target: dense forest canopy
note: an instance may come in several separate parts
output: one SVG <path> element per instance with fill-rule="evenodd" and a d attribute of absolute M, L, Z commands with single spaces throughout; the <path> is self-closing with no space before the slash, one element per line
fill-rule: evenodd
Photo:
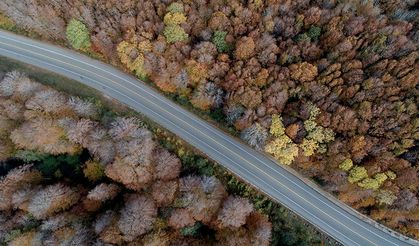
<path fill-rule="evenodd" d="M 418 4 L 417 0 L 252 0 L 248 1 L 200 0 L 167 1 L 161 0 L 110 0 L 74 1 L 2 0 L 0 10 L 20 26 L 36 33 L 46 39 L 64 42 L 81 51 L 96 54 L 113 64 L 119 65 L 143 79 L 149 79 L 160 89 L 190 103 L 200 110 L 223 113 L 219 120 L 235 128 L 244 140 L 254 147 L 272 154 L 280 163 L 291 165 L 305 175 L 313 178 L 347 204 L 391 227 L 419 238 L 418 173 L 418 155 L 419 121 L 417 117 L 419 18 L 417 14 Z"/>

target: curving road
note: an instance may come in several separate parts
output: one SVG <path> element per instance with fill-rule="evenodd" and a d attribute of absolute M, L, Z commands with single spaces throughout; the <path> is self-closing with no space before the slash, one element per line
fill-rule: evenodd
<path fill-rule="evenodd" d="M 374 222 L 322 191 L 314 184 L 300 176 L 288 167 L 279 165 L 270 157 L 254 150 L 191 113 L 185 110 L 135 78 L 111 66 L 79 54 L 73 51 L 37 41 L 0 30 L 0 55 L 4 56 L 45 69 L 49 70 L 84 83 L 121 102 L 126 104 L 180 137 L 238 176 L 297 214 L 324 232 L 345 245 L 357 245 L 361 246 L 372 245 L 382 246 L 387 245 L 419 245 L 419 242 L 403 236 Z"/>

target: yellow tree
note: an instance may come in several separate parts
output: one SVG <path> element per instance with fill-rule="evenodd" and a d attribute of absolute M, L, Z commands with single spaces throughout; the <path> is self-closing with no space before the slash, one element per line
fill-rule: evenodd
<path fill-rule="evenodd" d="M 271 134 L 276 137 L 269 143 L 265 146 L 265 151 L 273 155 L 281 164 L 290 165 L 298 154 L 298 147 L 285 133 L 285 129 L 281 117 L 277 115 L 272 115 L 272 121 L 270 129 Z"/>

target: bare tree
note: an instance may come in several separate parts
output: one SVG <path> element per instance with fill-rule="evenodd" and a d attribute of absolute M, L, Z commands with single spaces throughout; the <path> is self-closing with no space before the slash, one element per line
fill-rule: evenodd
<path fill-rule="evenodd" d="M 0 112 L 4 112 L 5 116 L 6 114 L 8 118 L 13 120 L 18 121 L 23 119 L 23 112 L 24 108 L 23 105 L 12 100 L 1 100 L 0 98 Z"/>
<path fill-rule="evenodd" d="M 99 235 L 100 234 L 112 223 L 112 221 L 116 216 L 116 212 L 112 210 L 108 210 L 98 216 L 94 224 L 94 229 L 95 233 Z"/>
<path fill-rule="evenodd" d="M 242 139 L 247 142 L 250 146 L 254 147 L 259 150 L 263 149 L 265 145 L 265 142 L 268 136 L 268 133 L 266 129 L 258 123 L 254 123 L 253 125 L 246 129 L 242 131 L 241 136 Z"/>
<path fill-rule="evenodd" d="M 21 234 L 11 240 L 8 244 L 9 246 L 13 246 L 32 245 L 42 245 L 42 236 L 43 236 L 41 232 L 38 232 L 34 230 L 33 230 Z"/>
<path fill-rule="evenodd" d="M 418 204 L 418 199 L 415 195 L 414 193 L 407 189 L 403 189 L 399 194 L 397 199 L 393 205 L 397 208 L 404 210 L 409 210 L 407 211 L 414 209 Z"/>
<path fill-rule="evenodd" d="M 266 246 L 270 245 L 270 242 L 272 234 L 272 225 L 269 221 L 268 217 L 258 212 L 254 212 L 248 217 L 246 225 L 247 224 L 250 235 L 252 245 L 257 245 Z"/>
<path fill-rule="evenodd" d="M 89 192 L 86 198 L 83 202 L 85 208 L 90 211 L 94 211 L 98 209 L 102 204 L 102 203 L 113 199 L 117 196 L 120 191 L 120 189 L 118 185 L 112 184 L 101 183 Z"/>
<path fill-rule="evenodd" d="M 159 180 L 155 182 L 154 182 L 151 188 L 152 189 L 151 193 L 153 198 L 158 205 L 161 206 L 166 206 L 172 203 L 178 190 L 178 182 L 177 180 L 167 181 L 163 181 Z"/>
<path fill-rule="evenodd" d="M 155 148 L 153 154 L 155 166 L 155 172 L 154 176 L 158 179 L 163 180 L 170 180 L 178 177 L 181 169 L 181 163 L 178 157 L 171 153 L 165 149 L 160 147 L 156 147 L 158 148 Z"/>
<path fill-rule="evenodd" d="M 87 198 L 88 199 L 100 201 L 104 201 L 115 198 L 117 194 L 118 194 L 120 190 L 119 185 L 102 183 L 98 185 L 88 193 Z"/>
<path fill-rule="evenodd" d="M 209 223 L 217 213 L 220 206 L 226 195 L 226 191 L 220 181 L 214 177 L 203 176 L 201 177 L 192 176 L 188 176 L 180 179 L 180 184 L 179 189 L 181 198 L 184 204 L 186 209 L 190 212 L 195 220 L 200 221 L 204 223 Z"/>
<path fill-rule="evenodd" d="M 137 195 L 131 195 L 128 197 L 124 207 L 121 211 L 121 216 L 118 222 L 118 227 L 124 236 L 124 240 L 129 242 L 133 240 L 137 237 L 144 234 L 152 228 L 154 222 L 157 215 L 157 208 L 151 198 L 143 195 L 135 194 Z"/>
<path fill-rule="evenodd" d="M 111 139 L 106 130 L 100 127 L 96 127 L 96 128 L 89 132 L 89 136 L 90 142 L 87 148 L 91 154 L 97 158 L 102 162 L 100 163 L 106 164 L 110 163 L 114 159 L 116 152 L 115 145 L 113 141 Z"/>
<path fill-rule="evenodd" d="M 20 76 L 17 80 L 16 86 L 14 90 L 14 93 L 12 97 L 13 100 L 18 101 L 23 103 L 31 97 L 36 93 L 42 90 L 45 90 L 46 88 L 45 86 L 28 78 L 26 75 L 22 75 L 24 76 Z"/>
<path fill-rule="evenodd" d="M 133 164 L 137 164 L 151 166 L 152 164 L 152 158 L 153 150 L 156 144 L 151 137 L 146 137 L 142 138 L 133 139 L 128 141 L 122 141 L 124 140 L 119 141 L 115 144 L 118 156 L 128 163 Z"/>
<path fill-rule="evenodd" d="M 217 240 L 216 244 L 214 245 L 221 246 L 232 246 L 253 245 L 258 245 L 256 244 L 251 244 L 250 238 L 249 237 L 248 232 L 245 228 L 241 227 L 240 228 L 232 229 L 226 228 L 219 230 L 216 231 L 216 235 L 215 236 Z"/>
<path fill-rule="evenodd" d="M 135 164 L 125 162 L 122 158 L 116 157 L 113 163 L 106 166 L 105 173 L 108 177 L 116 181 L 121 183 L 125 186 L 130 189 L 136 190 L 140 190 L 150 183 L 153 179 L 153 167 L 149 165 Z"/>
<path fill-rule="evenodd" d="M 187 226 L 191 226 L 195 224 L 195 220 L 194 219 L 187 209 L 180 208 L 182 209 L 174 209 L 172 213 L 169 220 L 169 225 L 174 228 L 176 229 L 180 229 Z"/>
<path fill-rule="evenodd" d="M 38 190 L 39 187 L 35 186 L 27 185 L 27 186 L 14 192 L 12 196 L 12 204 L 14 209 L 19 209 L 24 210 L 26 211 L 30 201 L 34 195 Z"/>
<path fill-rule="evenodd" d="M 73 205 L 79 200 L 80 196 L 77 190 L 63 185 L 64 184 L 57 183 L 59 184 L 49 185 L 37 192 L 31 200 L 28 206 L 28 210 L 34 217 L 38 219 L 42 219 L 48 217 L 57 212 L 65 210 L 69 208 Z"/>
<path fill-rule="evenodd" d="M 66 226 L 77 223 L 78 221 L 82 219 L 82 217 L 74 213 L 70 212 L 65 212 L 57 214 L 46 219 L 42 221 L 40 228 L 43 231 L 55 231 Z"/>
<path fill-rule="evenodd" d="M 25 102 L 29 98 L 35 93 L 41 90 L 45 90 L 45 86 L 37 82 L 35 82 L 30 79 L 24 74 L 16 70 L 8 72 L 0 83 L 0 96 L 9 97 L 14 100 L 20 102 Z"/>
<path fill-rule="evenodd" d="M 13 142 L 17 147 L 32 150 L 38 150 L 45 153 L 56 154 L 63 154 L 65 153 L 72 154 L 76 153 L 79 149 L 77 145 L 70 143 L 65 137 L 65 133 L 62 127 L 60 127 L 59 122 L 55 120 L 47 118 L 36 118 L 35 120 L 29 121 L 24 122 L 21 126 L 13 131 L 10 136 Z"/>
<path fill-rule="evenodd" d="M 72 97 L 69 98 L 68 103 L 70 107 L 74 110 L 76 114 L 82 117 L 91 118 L 93 118 L 97 116 L 98 110 L 94 104 L 86 100 L 80 99 L 82 98 L 72 96 Z"/>
<path fill-rule="evenodd" d="M 11 157 L 14 151 L 13 144 L 9 139 L 6 139 L 4 140 L 0 138 L 0 161 L 6 160 L 7 158 Z M 2 124 L 2 123 L 0 118 L 0 128 Z"/>
<path fill-rule="evenodd" d="M 171 244 L 172 240 L 172 236 L 170 233 L 162 231 L 156 231 L 158 232 L 153 232 L 146 235 L 145 236 L 142 241 L 145 244 L 143 245 L 152 246 L 168 246 L 173 244 Z"/>
<path fill-rule="evenodd" d="M 18 79 L 23 76 L 21 73 L 15 70 L 7 73 L 6 74 L 3 79 L 0 83 L 0 96 L 7 97 L 8 97 L 12 96 L 15 90 L 17 82 Z"/>
<path fill-rule="evenodd" d="M 26 101 L 25 106 L 28 109 L 39 113 L 40 114 L 58 115 L 63 114 L 67 114 L 71 110 L 67 104 L 67 99 L 65 95 L 55 90 L 51 89 L 47 89 L 35 93 L 33 96 Z"/>
<path fill-rule="evenodd" d="M 217 221 L 221 228 L 225 227 L 229 227 L 238 228 L 246 223 L 246 219 L 253 210 L 253 205 L 248 199 L 239 197 L 229 196 L 224 202 L 221 210 L 219 211 Z"/>
<path fill-rule="evenodd" d="M 0 10 L 21 26 L 29 29 L 34 30 L 39 34 L 45 38 L 63 40 L 65 37 L 65 23 L 61 15 L 61 11 L 57 11 L 50 5 L 42 4 L 36 1 L 28 0 L 21 1 L 9 0 L 4 1 L 0 2 Z M 43 17 L 48 16 L 48 19 Z"/>
<path fill-rule="evenodd" d="M 74 126 L 69 128 L 67 132 L 67 135 L 70 141 L 81 145 L 86 148 L 88 147 L 91 141 L 89 137 L 89 133 L 98 127 L 98 123 L 93 121 L 89 119 L 80 119 Z"/>
<path fill-rule="evenodd" d="M 12 207 L 12 201 L 14 193 L 25 186 L 30 184 L 34 185 L 40 182 L 42 177 L 39 171 L 30 169 L 33 167 L 30 165 L 25 165 L 25 166 L 13 169 L 4 177 L 0 181 L 0 210 L 10 210 Z"/>
<path fill-rule="evenodd" d="M 110 128 L 109 133 L 115 141 L 116 140 L 127 140 L 141 138 L 145 138 L 145 137 L 149 138 L 151 137 L 151 133 L 146 129 L 139 126 L 140 121 L 136 118 L 123 118 L 119 117 L 115 119 L 115 121 L 111 123 L 111 127 Z"/>

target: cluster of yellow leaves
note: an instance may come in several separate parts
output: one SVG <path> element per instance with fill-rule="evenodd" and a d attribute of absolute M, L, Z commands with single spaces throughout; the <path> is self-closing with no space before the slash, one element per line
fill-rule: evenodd
<path fill-rule="evenodd" d="M 335 136 L 334 132 L 330 129 L 319 126 L 315 121 L 320 112 L 320 109 L 313 105 L 310 105 L 310 115 L 309 119 L 304 122 L 304 127 L 308 133 L 306 137 L 303 141 L 300 146 L 302 148 L 304 156 L 312 156 L 315 152 L 324 153 L 327 151 L 326 144 L 334 140 L 334 136 Z"/>
<path fill-rule="evenodd" d="M 200 83 L 200 82 L 208 77 L 208 70 L 205 65 L 194 60 L 188 60 L 186 63 L 186 70 L 188 74 L 188 76 L 191 82 L 192 82 L 196 85 Z"/>
<path fill-rule="evenodd" d="M 382 190 L 378 191 L 376 198 L 379 204 L 381 204 L 392 205 L 393 203 L 397 198 L 392 191 L 388 190 Z"/>
<path fill-rule="evenodd" d="M 90 161 L 90 160 L 86 162 L 83 168 L 83 170 L 84 176 L 92 182 L 95 182 L 101 179 L 105 174 L 105 170 L 103 166 L 99 163 L 94 161 Z"/>
<path fill-rule="evenodd" d="M 243 60 L 248 59 L 253 56 L 255 51 L 256 45 L 252 37 L 243 37 L 237 41 L 236 46 L 235 55 L 237 59 Z"/>
<path fill-rule="evenodd" d="M 166 26 L 163 32 L 167 42 L 169 43 L 173 43 L 181 41 L 185 41 L 188 37 L 188 35 L 181 26 L 177 25 L 170 25 Z"/>
<path fill-rule="evenodd" d="M 393 179 L 395 178 L 395 173 L 391 171 L 387 171 L 386 173 L 379 173 L 375 174 L 373 178 L 367 178 L 358 183 L 358 187 L 359 186 L 366 189 L 371 189 L 375 190 L 381 187 L 383 184 L 388 178 Z"/>
<path fill-rule="evenodd" d="M 358 166 L 354 166 L 349 172 L 349 175 L 348 180 L 350 183 L 354 183 L 362 180 L 368 177 L 367 170 L 363 167 Z"/>
<path fill-rule="evenodd" d="M 298 154 L 299 147 L 301 148 L 305 156 L 312 156 L 316 151 L 320 153 L 326 153 L 326 144 L 334 140 L 334 132 L 331 130 L 318 125 L 315 121 L 321 110 L 313 105 L 310 105 L 310 116 L 308 120 L 304 122 L 304 127 L 308 133 L 306 137 L 300 145 L 295 144 L 285 133 L 285 129 L 281 117 L 277 115 L 273 115 L 270 130 L 270 134 L 277 137 L 265 146 L 265 151 L 271 154 L 283 164 L 290 165 Z"/>
<path fill-rule="evenodd" d="M 290 165 L 298 154 L 298 146 L 285 134 L 285 130 L 282 121 L 281 117 L 277 115 L 272 115 L 272 123 L 270 129 L 270 133 L 276 138 L 265 146 L 265 151 L 271 154 L 281 163 L 286 165 Z"/>
<path fill-rule="evenodd" d="M 141 53 L 150 52 L 152 51 L 152 47 L 153 47 L 151 42 L 149 40 L 145 40 L 140 42 L 139 41 L 138 48 Z"/>
<path fill-rule="evenodd" d="M 345 159 L 339 166 L 339 168 L 345 171 L 349 171 L 353 166 L 353 162 L 352 160 L 348 158 L 349 159 Z"/>
<path fill-rule="evenodd" d="M 390 170 L 384 173 L 379 173 L 375 174 L 372 178 L 368 176 L 367 170 L 363 167 L 357 166 L 353 166 L 353 163 L 351 159 L 345 159 L 339 166 L 339 168 L 345 171 L 349 171 L 348 181 L 351 183 L 357 183 L 357 185 L 365 189 L 371 189 L 376 190 L 381 187 L 386 180 L 390 178 L 392 180 L 396 178 L 396 174 Z"/>
<path fill-rule="evenodd" d="M 185 15 L 182 13 L 175 12 L 175 13 L 168 12 L 164 17 L 164 19 L 163 21 L 165 25 L 179 25 L 185 22 L 186 22 L 187 19 Z"/>
<path fill-rule="evenodd" d="M 270 129 L 270 133 L 275 136 L 280 136 L 285 134 L 285 130 L 284 126 L 282 122 L 282 118 L 277 115 L 273 115 Z"/>
<path fill-rule="evenodd" d="M 144 77 L 148 74 L 143 70 L 144 61 L 144 57 L 143 52 L 151 50 L 151 42 L 147 41 L 140 42 L 139 44 L 132 43 L 125 41 L 123 41 L 118 44 L 117 48 L 117 52 L 120 59 L 121 63 L 125 65 L 130 71 L 135 73 L 139 77 Z M 134 53 L 138 54 L 136 58 L 132 58 L 130 55 Z"/>
<path fill-rule="evenodd" d="M 250 2 L 249 0 L 249 5 L 251 6 L 255 6 L 257 8 L 261 7 L 263 5 L 263 1 L 261 0 L 251 0 Z"/>
<path fill-rule="evenodd" d="M 284 135 L 275 139 L 265 146 L 265 151 L 271 154 L 281 163 L 286 165 L 290 165 L 298 154 L 298 148 L 296 144 L 294 144 L 288 136 Z"/>
<path fill-rule="evenodd" d="M 163 33 L 166 38 L 167 43 L 173 43 L 186 40 L 188 37 L 188 35 L 180 25 L 181 24 L 186 22 L 187 18 L 183 12 L 184 11 L 183 4 L 181 3 L 172 3 L 168 8 L 167 10 L 169 11 L 164 17 L 163 21 L 165 25 L 165 29 L 164 29 Z"/>
<path fill-rule="evenodd" d="M 303 63 L 293 64 L 290 67 L 290 75 L 293 80 L 296 80 L 301 82 L 305 82 L 312 81 L 318 75 L 318 71 L 316 66 L 311 64 L 307 62 L 301 62 Z"/>

